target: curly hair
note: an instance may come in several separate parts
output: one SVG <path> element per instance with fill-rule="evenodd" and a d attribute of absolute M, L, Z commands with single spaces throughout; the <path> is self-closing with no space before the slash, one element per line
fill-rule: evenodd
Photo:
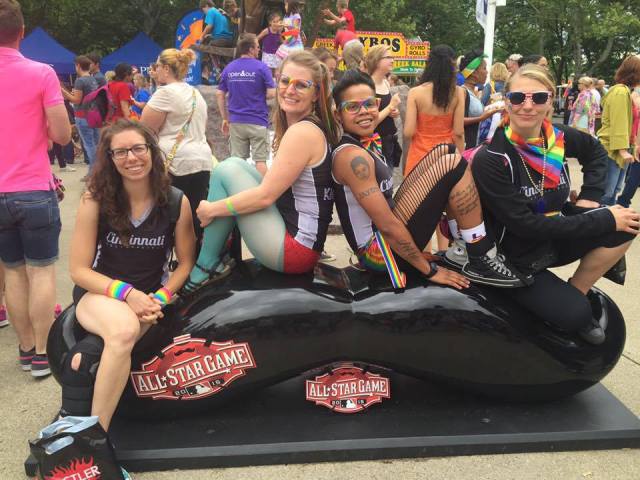
<path fill-rule="evenodd" d="M 124 245 L 128 245 L 132 231 L 132 227 L 130 219 L 131 211 L 129 196 L 124 187 L 122 178 L 111 157 L 111 142 L 115 135 L 123 132 L 132 130 L 144 137 L 145 141 L 149 147 L 152 163 L 149 179 L 150 187 L 156 206 L 162 207 L 168 204 L 168 196 L 170 188 L 170 180 L 164 165 L 164 154 L 160 149 L 151 130 L 139 123 L 124 118 L 103 130 L 98 147 L 93 171 L 87 185 L 87 189 L 93 199 L 98 203 L 100 217 L 108 220 L 109 224 L 119 235 Z"/>

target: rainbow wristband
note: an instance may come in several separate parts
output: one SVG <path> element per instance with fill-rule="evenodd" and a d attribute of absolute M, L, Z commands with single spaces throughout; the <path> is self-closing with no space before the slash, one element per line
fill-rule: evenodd
<path fill-rule="evenodd" d="M 168 304 L 171 300 L 173 296 L 173 294 L 170 290 L 163 286 L 154 293 L 153 296 L 155 298 L 161 302 L 163 306 L 164 305 Z"/>
<path fill-rule="evenodd" d="M 238 212 L 235 209 L 230 199 L 230 197 L 227 197 L 225 201 L 226 206 L 228 210 L 231 214 L 233 216 L 238 216 Z"/>
<path fill-rule="evenodd" d="M 121 301 L 125 301 L 127 297 L 131 290 L 133 290 L 133 286 L 125 282 L 118 280 L 112 280 L 106 290 L 106 294 L 107 296 Z"/>

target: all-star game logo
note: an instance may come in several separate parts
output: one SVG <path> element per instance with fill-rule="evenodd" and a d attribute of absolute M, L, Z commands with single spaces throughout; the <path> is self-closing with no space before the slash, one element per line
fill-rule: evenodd
<path fill-rule="evenodd" d="M 164 348 L 161 353 L 142 365 L 142 371 L 131 371 L 131 378 L 136 394 L 140 397 L 150 397 L 154 399 L 185 400 L 195 400 L 215 394 L 235 380 L 245 375 L 245 369 L 255 368 L 256 364 L 248 344 L 230 341 L 223 343 L 212 342 L 199 338 L 191 338 L 190 334 L 173 338 L 173 343 Z"/>
<path fill-rule="evenodd" d="M 56 466 L 49 474 L 45 476 L 45 480 L 90 480 L 88 479 L 99 480 L 103 477 L 99 470 L 98 466 L 94 465 L 94 461 L 92 457 L 89 457 L 89 460 L 82 459 L 78 460 L 72 460 L 68 467 Z"/>
<path fill-rule="evenodd" d="M 345 365 L 334 369 L 328 373 L 306 381 L 306 398 L 317 405 L 321 405 L 340 413 L 358 413 L 376 403 L 381 403 L 383 398 L 390 398 L 390 384 L 389 379 L 351 365 Z"/>

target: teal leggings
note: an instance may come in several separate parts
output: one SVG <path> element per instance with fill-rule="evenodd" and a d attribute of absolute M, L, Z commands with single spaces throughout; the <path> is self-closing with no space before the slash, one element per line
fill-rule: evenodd
<path fill-rule="evenodd" d="M 245 243 L 251 252 L 261 264 L 273 270 L 282 272 L 284 263 L 284 242 L 286 230 L 284 221 L 275 204 L 254 213 L 240 215 L 236 217 L 217 217 L 204 229 L 203 244 L 196 263 L 205 270 L 213 270 L 220 263 L 220 255 L 230 233 L 237 224 Z M 258 186 L 262 180 L 261 175 L 243 159 L 231 157 L 218 164 L 210 176 L 209 191 L 207 200 L 211 202 L 221 200 L 238 193 Z M 195 267 L 190 274 L 190 281 L 200 283 L 209 277 L 201 268 Z"/>

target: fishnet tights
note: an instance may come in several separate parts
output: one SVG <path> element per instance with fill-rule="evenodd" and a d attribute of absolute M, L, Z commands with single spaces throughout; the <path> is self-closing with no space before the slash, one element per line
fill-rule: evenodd
<path fill-rule="evenodd" d="M 394 214 L 407 226 L 412 218 L 431 193 L 446 175 L 454 170 L 460 159 L 455 155 L 455 145 L 449 144 L 439 144 L 420 160 L 413 170 L 407 175 L 394 196 Z M 443 204 L 443 210 L 448 200 L 448 195 Z M 436 214 L 441 215 L 442 210 Z"/>

